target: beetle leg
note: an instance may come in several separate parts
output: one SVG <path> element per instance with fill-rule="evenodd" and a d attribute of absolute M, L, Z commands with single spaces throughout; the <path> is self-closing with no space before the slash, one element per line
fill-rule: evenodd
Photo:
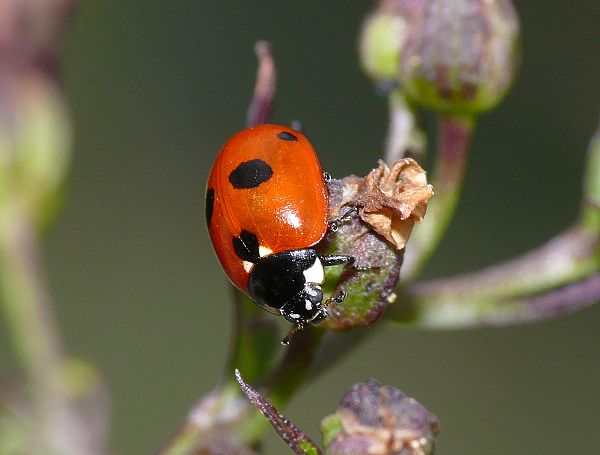
<path fill-rule="evenodd" d="M 358 208 L 356 206 L 352 206 L 354 207 L 349 208 L 346 212 L 339 216 L 329 222 L 329 228 L 332 232 L 336 232 L 340 225 L 345 222 L 350 220 L 352 214 L 356 212 L 357 212 Z"/>
<path fill-rule="evenodd" d="M 323 266 L 346 265 L 350 265 L 354 263 L 355 259 L 353 256 L 345 255 L 323 255 L 319 257 Z"/>
<path fill-rule="evenodd" d="M 327 299 L 324 303 L 325 309 L 331 302 L 339 303 L 345 300 L 346 296 L 346 292 L 341 289 L 337 289 L 334 294 Z"/>
<path fill-rule="evenodd" d="M 375 270 L 381 268 L 380 266 L 365 266 L 355 265 L 355 257 L 348 255 L 325 255 L 319 257 L 323 266 L 346 265 L 350 266 L 353 270 L 362 271 L 366 271 Z"/>

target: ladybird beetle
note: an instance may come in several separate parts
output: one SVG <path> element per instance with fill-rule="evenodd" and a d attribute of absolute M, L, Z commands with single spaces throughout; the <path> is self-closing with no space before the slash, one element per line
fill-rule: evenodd
<path fill-rule="evenodd" d="M 212 244 L 224 271 L 235 286 L 248 295 L 260 306 L 270 312 L 280 315 L 296 325 L 284 342 L 296 331 L 308 324 L 316 324 L 326 318 L 328 301 L 344 299 L 342 294 L 337 294 L 324 302 L 321 286 L 324 280 L 324 266 L 352 264 L 355 258 L 345 255 L 319 255 L 313 248 L 325 235 L 330 225 L 329 214 L 329 197 L 323 172 L 313 146 L 302 133 L 281 125 L 259 125 L 239 132 L 224 145 L 214 162 L 208 181 L 206 193 L 206 219 Z"/>

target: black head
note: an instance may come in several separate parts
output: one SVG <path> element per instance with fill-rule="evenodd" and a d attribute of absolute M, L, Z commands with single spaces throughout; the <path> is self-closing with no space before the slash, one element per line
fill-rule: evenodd
<path fill-rule="evenodd" d="M 250 296 L 260 305 L 270 310 L 278 310 L 289 321 L 296 324 L 316 323 L 325 318 L 325 311 L 322 306 L 323 294 L 320 286 L 324 278 L 323 267 L 316 252 L 311 249 L 285 251 L 263 257 L 256 261 L 250 275 L 248 288 Z"/>
<path fill-rule="evenodd" d="M 282 315 L 290 322 L 301 325 L 309 323 L 316 324 L 322 321 L 326 316 L 326 308 L 322 305 L 323 293 L 319 284 L 311 283 L 306 282 L 302 290 L 291 299 L 284 304 L 280 310 Z"/>

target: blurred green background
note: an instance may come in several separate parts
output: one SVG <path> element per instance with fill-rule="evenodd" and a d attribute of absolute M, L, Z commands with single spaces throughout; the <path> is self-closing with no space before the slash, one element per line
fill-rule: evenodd
<path fill-rule="evenodd" d="M 99 364 L 109 382 L 113 401 L 112 446 L 116 454 L 151 453 L 178 427 L 194 400 L 209 390 L 221 375 L 228 348 L 231 318 L 227 282 L 210 248 L 203 218 L 203 189 L 214 155 L 229 136 L 242 127 L 255 76 L 254 41 L 271 40 L 280 73 L 275 119 L 283 124 L 299 118 L 318 151 L 325 168 L 336 177 L 366 173 L 381 155 L 387 119 L 386 106 L 358 67 L 355 46 L 360 23 L 374 3 L 363 1 L 336 2 L 277 0 L 252 2 L 127 0 L 116 1 L 83 1 L 64 47 L 63 66 L 75 127 L 75 158 L 62 217 L 46 238 L 46 260 L 60 325 L 70 350 Z M 370 377 L 397 387 L 420 401 L 442 420 L 439 454 L 597 454 L 600 448 L 600 304 L 576 314 L 536 325 L 489 330 L 426 332 L 380 324 L 371 328 L 372 338 L 303 390 L 284 413 L 317 439 L 320 417 L 332 412 L 346 387 Z M 577 215 L 586 147 L 600 115 L 600 9 L 597 0 L 570 2 L 516 2 L 522 24 L 524 61 L 516 86 L 499 108 L 482 119 L 477 130 L 465 190 L 454 224 L 427 272 L 428 276 L 455 274 L 506 259 L 537 246 L 570 225 Z M 0 318 L 0 376 L 11 373 L 17 365 Z M 266 453 L 287 453 L 282 443 L 272 434 L 268 435 Z"/>

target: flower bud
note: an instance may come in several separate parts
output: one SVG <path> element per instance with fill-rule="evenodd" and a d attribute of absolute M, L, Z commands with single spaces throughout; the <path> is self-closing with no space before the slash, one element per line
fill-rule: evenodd
<path fill-rule="evenodd" d="M 395 301 L 394 290 L 397 284 L 405 246 L 415 222 L 423 220 L 429 198 L 434 194 L 422 168 L 412 159 L 397 160 L 389 169 L 382 161 L 364 178 L 352 176 L 339 180 L 331 180 L 328 184 L 332 218 L 343 218 L 336 231 L 329 235 L 322 246 L 325 254 L 340 252 L 350 255 L 356 260 L 350 268 L 332 267 L 325 272 L 327 278 L 324 289 L 330 294 L 342 291 L 346 296 L 344 300 L 332 299 L 328 307 L 328 316 L 324 323 L 329 329 L 348 329 L 353 327 L 370 325 L 378 319 L 389 305 Z"/>
<path fill-rule="evenodd" d="M 439 423 L 436 417 L 415 400 L 407 396 L 400 390 L 390 386 L 383 386 L 373 379 L 363 383 L 356 384 L 346 391 L 336 413 L 325 418 L 320 425 L 325 446 L 329 455 L 357 455 L 362 454 L 383 455 L 404 454 L 402 455 L 432 454 L 434 450 L 434 437 L 439 431 Z"/>
<path fill-rule="evenodd" d="M 43 224 L 53 212 L 60 195 L 63 181 L 70 162 L 71 150 L 71 127 L 65 103 L 58 88 L 49 78 L 25 70 L 11 75 L 2 80 L 0 90 L 0 161 L 0 222 L 3 214 L 10 216 L 6 211 L 11 204 L 17 203 L 39 224 Z"/>
<path fill-rule="evenodd" d="M 511 86 L 518 61 L 519 33 L 518 18 L 510 0 L 420 0 L 424 7 L 422 14 L 411 21 L 401 52 L 399 79 L 408 97 L 417 103 L 448 114 L 474 114 L 490 109 L 500 101 Z"/>
<path fill-rule="evenodd" d="M 380 2 L 376 10 L 368 16 L 363 23 L 359 40 L 359 54 L 362 67 L 369 76 L 377 82 L 382 82 L 398 79 L 400 53 L 407 33 L 408 22 L 414 14 L 416 3 L 410 0 L 385 0 Z"/>

